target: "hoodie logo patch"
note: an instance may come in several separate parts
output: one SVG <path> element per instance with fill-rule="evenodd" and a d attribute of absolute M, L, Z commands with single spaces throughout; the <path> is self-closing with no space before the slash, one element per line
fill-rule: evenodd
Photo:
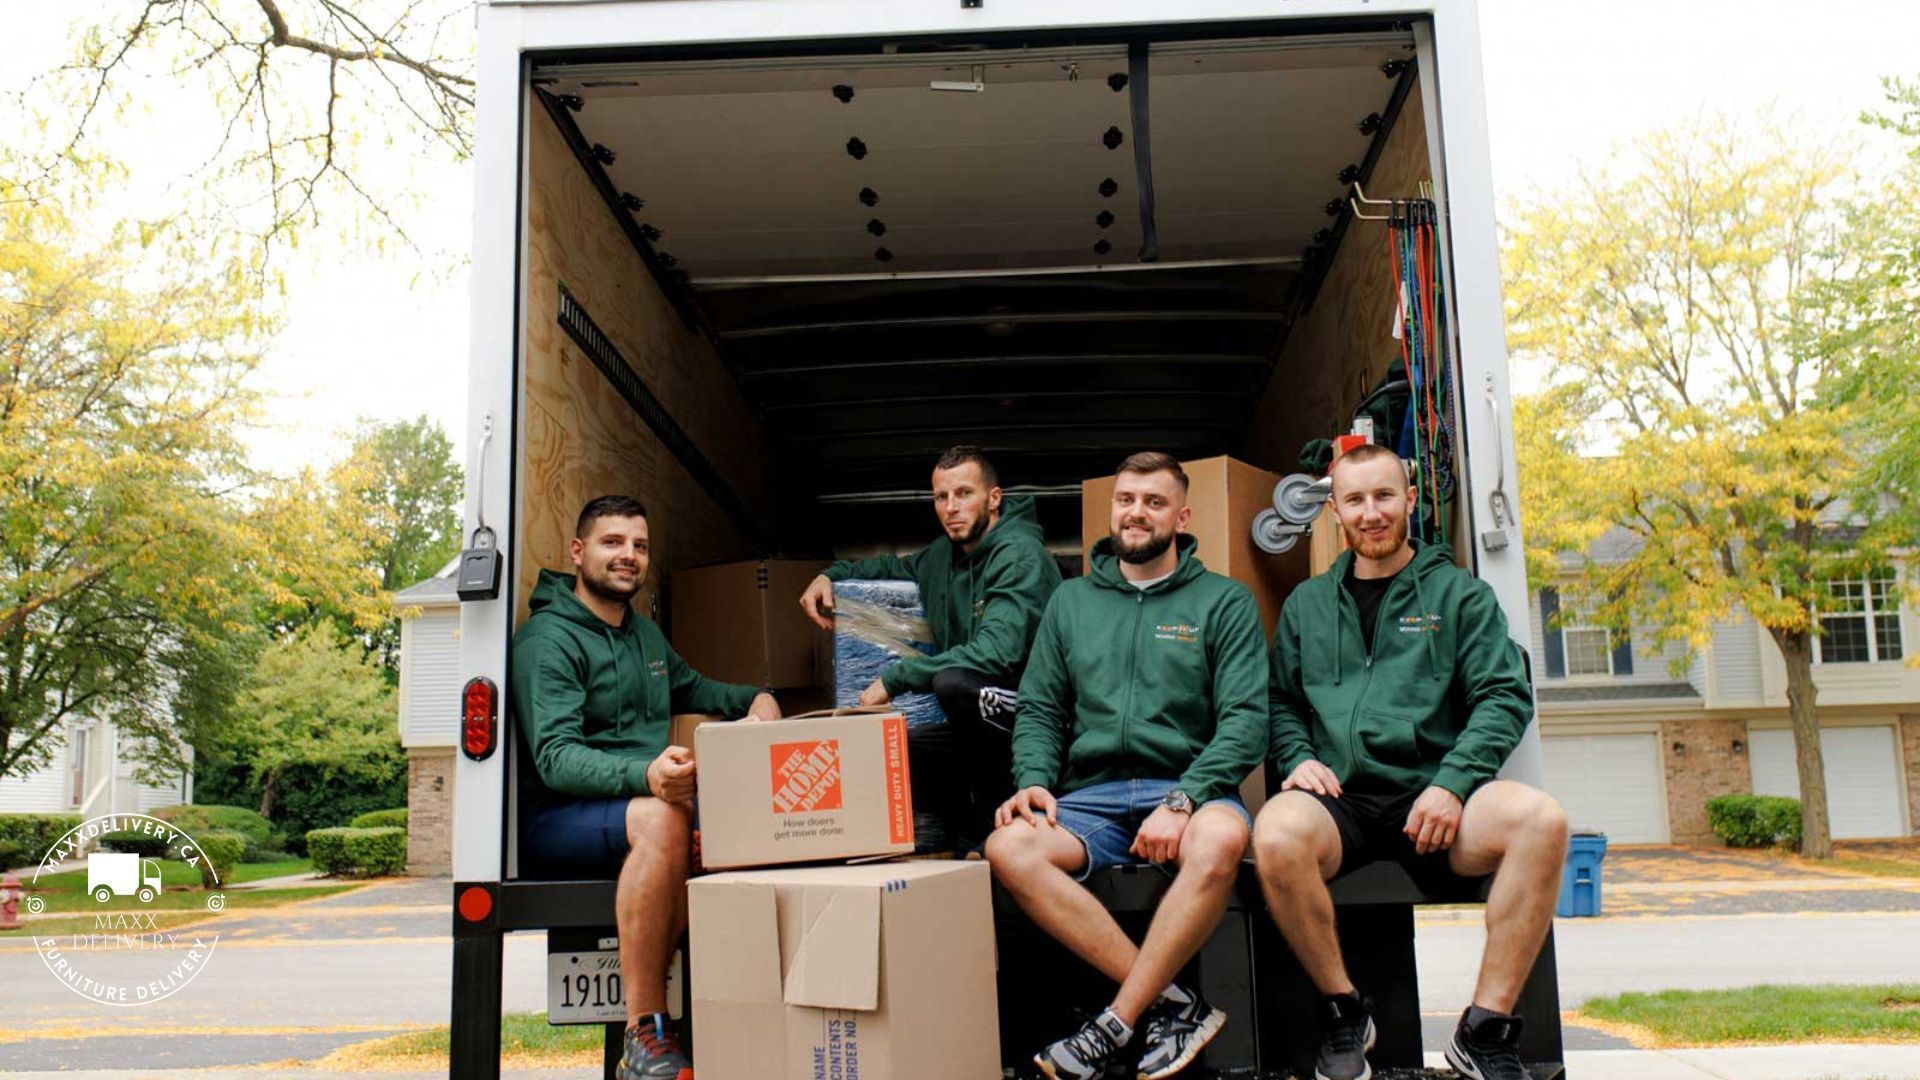
<path fill-rule="evenodd" d="M 668 668 L 665 659 L 656 659 L 649 661 L 648 666 L 649 673 L 653 676 L 658 677 L 666 677 L 668 674 Z"/>
<path fill-rule="evenodd" d="M 1154 627 L 1154 635 L 1155 639 L 1185 643 L 1198 643 L 1201 630 L 1199 626 L 1180 623 L 1173 624 L 1159 624 Z"/>
<path fill-rule="evenodd" d="M 1433 613 L 1422 615 L 1401 616 L 1397 620 L 1399 632 L 1411 634 L 1438 632 L 1440 630 L 1441 616 Z"/>

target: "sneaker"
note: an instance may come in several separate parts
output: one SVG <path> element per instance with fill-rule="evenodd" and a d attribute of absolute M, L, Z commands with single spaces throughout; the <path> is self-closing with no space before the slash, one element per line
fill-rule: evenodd
<path fill-rule="evenodd" d="M 1044 1048 L 1033 1059 L 1035 1066 L 1050 1080 L 1095 1080 L 1105 1075 L 1109 1067 L 1120 1060 L 1125 1046 L 1131 1037 L 1131 1032 L 1109 1009 L 1084 1024 L 1077 1032 Z"/>
<path fill-rule="evenodd" d="M 1519 1017 L 1494 1013 L 1472 1005 L 1464 1013 L 1444 1052 L 1448 1064 L 1461 1076 L 1470 1080 L 1531 1080 L 1518 1051 L 1523 1022 Z"/>
<path fill-rule="evenodd" d="M 1226 1015 L 1223 1010 L 1211 1007 L 1195 993 L 1184 991 L 1185 1002 L 1162 997 L 1149 1007 L 1143 1022 L 1144 1049 L 1138 1064 L 1137 1080 L 1163 1080 L 1185 1069 L 1224 1026 Z"/>
<path fill-rule="evenodd" d="M 1375 1046 L 1377 1032 L 1366 1001 L 1355 994 L 1322 996 L 1317 1009 L 1322 1030 L 1322 1040 L 1314 1071 L 1315 1080 L 1370 1080 L 1373 1074 L 1365 1055 Z"/>
<path fill-rule="evenodd" d="M 662 1013 L 643 1018 L 626 1029 L 622 1056 L 615 1071 L 616 1080 L 694 1080 L 694 1072 L 691 1062 L 679 1047 L 668 1017 Z"/>

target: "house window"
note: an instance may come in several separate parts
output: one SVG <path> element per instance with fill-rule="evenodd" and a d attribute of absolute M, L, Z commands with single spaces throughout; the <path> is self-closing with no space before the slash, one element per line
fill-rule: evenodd
<path fill-rule="evenodd" d="M 1612 675 L 1611 654 L 1607 629 L 1582 625 L 1562 628 L 1568 676 Z"/>
<path fill-rule="evenodd" d="M 1863 663 L 1898 660 L 1904 655 L 1899 622 L 1899 604 L 1895 579 L 1891 571 L 1881 571 L 1869 577 L 1828 580 L 1826 595 L 1820 602 L 1818 610 L 1820 633 L 1815 642 L 1815 660 L 1819 663 Z"/>

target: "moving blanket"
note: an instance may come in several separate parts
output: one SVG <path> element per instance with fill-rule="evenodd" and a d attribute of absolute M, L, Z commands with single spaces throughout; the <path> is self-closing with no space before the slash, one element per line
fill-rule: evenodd
<path fill-rule="evenodd" d="M 930 656 L 937 652 L 916 585 L 910 581 L 849 580 L 838 582 L 834 588 L 835 633 L 834 648 L 835 707 L 856 707 L 860 693 L 886 668 L 911 649 Z M 893 703 L 905 716 L 909 728 L 945 723 L 934 694 L 908 693 L 895 698 Z"/>

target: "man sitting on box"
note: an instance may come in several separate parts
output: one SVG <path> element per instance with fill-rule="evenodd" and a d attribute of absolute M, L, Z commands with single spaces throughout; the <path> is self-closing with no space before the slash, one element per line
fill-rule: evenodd
<path fill-rule="evenodd" d="M 1184 1069 L 1224 1025 L 1225 1015 L 1172 980 L 1220 921 L 1249 840 L 1250 820 L 1236 787 L 1263 760 L 1267 743 L 1267 669 L 1259 610 L 1245 586 L 1203 568 L 1188 528 L 1187 478 L 1176 459 L 1143 452 L 1121 462 L 1112 496 L 1110 534 L 1093 547 L 1090 575 L 1063 585 L 1046 609 L 1022 685 L 1013 748 L 1017 793 L 1001 807 L 985 853 L 994 875 L 1038 926 L 1120 985 L 1109 1007 L 1075 1033 L 1041 1049 L 1033 1061 L 1047 1077 L 1088 1080 L 1123 1062 L 1136 1028 L 1143 1034 L 1136 1075 L 1156 1080 Z M 1137 861 L 1178 868 L 1139 947 L 1082 884 L 1093 871 Z"/>
<path fill-rule="evenodd" d="M 978 447 L 956 446 L 937 459 L 932 472 L 933 506 L 946 534 L 909 557 L 886 555 L 835 563 L 812 581 L 799 600 L 808 617 L 824 629 L 832 629 L 833 582 L 848 580 L 910 580 L 916 582 L 938 652 L 931 656 L 908 655 L 882 673 L 858 698 L 862 706 L 884 705 L 905 692 L 934 692 L 958 746 L 960 761 L 956 832 L 969 849 L 985 840 L 994 810 L 1010 792 L 1011 772 L 1009 749 L 1017 687 L 1042 611 L 1062 576 L 1047 550 L 1029 496 L 1003 496 L 995 468 Z"/>
<path fill-rule="evenodd" d="M 689 748 L 668 745 L 672 713 L 693 712 L 776 720 L 781 711 L 771 695 L 757 688 L 716 682 L 691 669 L 671 648 L 657 626 L 629 607 L 647 575 L 650 537 L 645 507 L 630 496 L 604 496 L 588 502 L 578 517 L 570 554 L 578 577 L 542 569 L 530 601 L 531 614 L 513 639 L 510 661 L 513 706 L 525 733 L 520 802 L 522 860 L 548 876 L 606 877 L 617 871 L 615 910 L 628 1023 L 619 1080 L 692 1080 L 691 1062 L 678 1046 L 666 1012 L 666 978 L 675 943 L 687 926 L 686 885 L 690 867 L 696 768 Z"/>
<path fill-rule="evenodd" d="M 1518 1052 L 1520 1020 L 1510 1015 L 1552 920 L 1568 835 L 1566 816 L 1550 795 L 1520 783 L 1492 779 L 1521 737 L 1533 710 L 1524 664 L 1491 587 L 1454 565 L 1449 549 L 1408 539 L 1408 509 L 1416 495 L 1398 454 L 1380 446 L 1360 446 L 1335 459 L 1331 469 L 1333 507 L 1351 550 L 1289 595 L 1277 625 L 1271 655 L 1271 755 L 1285 783 L 1260 814 L 1253 843 L 1269 911 L 1319 992 L 1323 1036 L 1315 1075 L 1322 1080 L 1365 1080 L 1375 1027 L 1341 960 L 1327 880 L 1377 859 L 1397 860 L 1417 878 L 1495 875 L 1485 912 L 1488 938 L 1475 995 L 1444 1052 L 1454 1070 L 1475 1080 L 1526 1080 Z"/>

